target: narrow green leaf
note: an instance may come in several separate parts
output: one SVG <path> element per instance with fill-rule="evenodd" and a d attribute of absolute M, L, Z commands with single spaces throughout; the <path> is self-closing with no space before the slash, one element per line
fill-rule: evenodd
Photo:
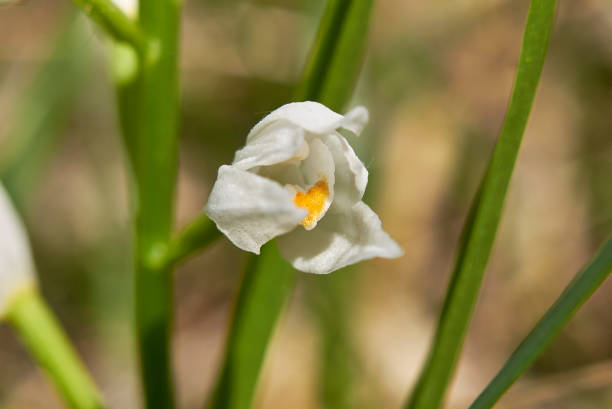
<path fill-rule="evenodd" d="M 226 347 L 225 359 L 220 376 L 208 406 L 212 409 L 244 409 L 250 407 L 267 346 L 270 340 L 279 316 L 293 288 L 295 273 L 291 266 L 281 258 L 274 242 L 270 242 L 263 246 L 260 257 L 253 257 L 244 274 L 234 310 L 232 322 Z"/>
<path fill-rule="evenodd" d="M 97 389 L 54 315 L 35 287 L 24 290 L 14 298 L 6 317 L 28 349 L 46 373 L 70 408 L 75 409 L 103 409 L 101 397 Z"/>
<path fill-rule="evenodd" d="M 501 133 L 480 189 L 465 225 L 458 258 L 439 319 L 435 336 L 428 359 L 412 394 L 404 407 L 412 409 L 436 409 L 441 406 L 459 355 L 478 295 L 485 269 L 487 265 L 501 216 L 504 201 L 545 59 L 554 18 L 556 0 L 532 0 L 528 14 L 513 92 Z"/>
<path fill-rule="evenodd" d="M 530 367 L 535 360 L 546 348 L 577 311 L 581 307 L 612 272 L 612 238 L 607 241 L 596 255 L 583 270 L 578 273 L 555 302 L 518 347 L 494 378 L 472 404 L 468 409 L 484 409 L 491 408 L 514 382 Z"/>

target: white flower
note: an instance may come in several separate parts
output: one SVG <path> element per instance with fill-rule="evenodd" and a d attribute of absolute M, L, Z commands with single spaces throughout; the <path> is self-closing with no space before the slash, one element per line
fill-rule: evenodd
<path fill-rule="evenodd" d="M 128 17 L 133 18 L 137 17 L 138 9 L 138 0 L 113 0 L 113 3 L 125 13 Z"/>
<path fill-rule="evenodd" d="M 2 317 L 10 306 L 11 297 L 24 288 L 33 285 L 36 281 L 33 263 L 29 246 L 24 228 L 3 187 L 0 184 L 0 317 Z"/>
<path fill-rule="evenodd" d="M 359 106 L 343 116 L 316 102 L 300 102 L 284 105 L 263 118 L 248 134 L 245 146 L 236 152 L 232 165 L 224 165 L 219 168 L 217 180 L 211 192 L 205 211 L 223 233 L 239 248 L 258 254 L 261 246 L 276 236 L 280 252 L 296 269 L 307 272 L 324 274 L 365 259 L 376 257 L 394 258 L 404 254 L 397 243 L 382 229 L 379 217 L 361 200 L 368 182 L 368 172 L 347 141 L 336 129 L 342 128 L 358 135 L 368 120 L 368 110 Z"/>

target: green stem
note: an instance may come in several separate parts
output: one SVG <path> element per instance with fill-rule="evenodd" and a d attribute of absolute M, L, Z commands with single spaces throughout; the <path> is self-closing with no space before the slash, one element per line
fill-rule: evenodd
<path fill-rule="evenodd" d="M 492 407 L 503 394 L 531 365 L 535 360 L 546 348 L 577 311 L 581 307 L 612 272 L 612 239 L 609 239 L 597 254 L 581 272 L 580 271 L 542 318 L 518 347 L 499 372 L 472 404 L 468 409 L 486 409 Z"/>
<path fill-rule="evenodd" d="M 133 82 L 127 81 L 119 90 L 120 108 L 137 120 L 137 124 L 123 122 L 122 126 L 132 166 L 135 186 L 135 248 L 136 256 L 135 279 L 135 319 L 146 408 L 151 409 L 169 409 L 174 407 L 172 369 L 170 356 L 171 326 L 173 311 L 171 269 L 162 262 L 173 224 L 173 212 L 177 173 L 178 149 L 178 110 L 179 102 L 178 79 L 178 40 L 180 11 L 179 2 L 172 0 L 147 0 L 139 2 L 140 23 L 148 39 L 149 46 L 145 53 L 140 53 L 138 76 Z M 130 101 L 135 105 L 130 108 Z"/>
<path fill-rule="evenodd" d="M 145 37 L 137 23 L 128 17 L 114 4 L 112 0 L 73 0 L 73 2 L 87 14 L 93 20 L 103 28 L 108 34 L 112 36 L 115 40 L 128 43 L 138 50 L 144 51 L 146 46 Z"/>
<path fill-rule="evenodd" d="M 60 394 L 72 409 L 99 409 L 103 408 L 101 397 L 98 391 L 57 320 L 35 287 L 31 287 L 24 290 L 14 298 L 8 311 L 6 317 L 28 349 L 55 385 Z"/>
<path fill-rule="evenodd" d="M 225 360 L 214 391 L 207 407 L 211 409 L 248 409 L 251 405 L 260 371 L 267 347 L 279 316 L 294 285 L 295 273 L 291 266 L 281 258 L 274 242 L 270 242 L 262 247 L 261 255 L 252 259 L 244 274 L 234 309 L 233 318 L 226 346 Z"/>
<path fill-rule="evenodd" d="M 319 95 L 330 66 L 334 52 L 336 48 L 340 34 L 351 3 L 351 0 L 328 0 L 313 44 L 300 82 L 295 93 L 295 101 L 311 100 L 315 100 Z"/>
<path fill-rule="evenodd" d="M 457 261 L 444 303 L 428 359 L 412 394 L 404 407 L 412 409 L 436 409 L 441 406 L 459 356 L 489 258 L 499 223 L 506 194 L 544 63 L 554 18 L 556 0 L 532 0 L 528 14 L 514 88 L 501 133 L 486 173 L 465 226 Z"/>
<path fill-rule="evenodd" d="M 220 236 L 220 233 L 213 222 L 204 214 L 201 215 L 185 227 L 172 239 L 168 245 L 164 261 L 167 266 L 173 266 L 207 246 Z"/>

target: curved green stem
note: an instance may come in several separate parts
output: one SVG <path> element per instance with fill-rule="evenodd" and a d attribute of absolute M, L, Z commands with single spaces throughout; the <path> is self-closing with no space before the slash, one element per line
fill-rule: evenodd
<path fill-rule="evenodd" d="M 576 312 L 589 298 L 612 272 L 612 239 L 609 239 L 584 269 L 580 271 L 542 318 L 518 347 L 499 372 L 472 404 L 468 409 L 487 409 L 493 406 L 511 385 L 528 369 L 535 360 L 546 348 Z"/>
<path fill-rule="evenodd" d="M 412 394 L 405 407 L 411 409 L 436 409 L 441 406 L 457 362 L 474 308 L 499 224 L 505 198 L 544 63 L 554 18 L 556 0 L 532 0 L 528 14 L 513 92 L 501 133 L 479 191 L 465 225 L 458 257 L 438 323 L 435 336 L 428 359 Z"/>
<path fill-rule="evenodd" d="M 23 342 L 53 383 L 70 408 L 75 409 L 103 409 L 102 398 L 97 389 L 54 315 L 36 288 L 32 286 L 23 290 L 13 300 L 7 312 L 6 318 L 16 331 Z"/>
<path fill-rule="evenodd" d="M 168 245 L 163 263 L 168 266 L 173 266 L 201 250 L 210 244 L 221 235 L 215 224 L 204 214 L 202 214 L 186 226 L 172 239 Z"/>
<path fill-rule="evenodd" d="M 128 43 L 138 50 L 144 51 L 146 47 L 146 39 L 137 23 L 124 14 L 111 0 L 72 0 L 76 5 L 93 20 L 103 28 L 108 34 L 112 36 L 115 40 Z"/>

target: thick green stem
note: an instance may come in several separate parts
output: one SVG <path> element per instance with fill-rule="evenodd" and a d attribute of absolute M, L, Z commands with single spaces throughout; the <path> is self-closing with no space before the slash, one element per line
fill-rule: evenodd
<path fill-rule="evenodd" d="M 135 251 L 136 255 L 135 278 L 135 318 L 145 402 L 147 409 L 168 409 L 174 407 L 172 371 L 170 355 L 171 326 L 173 311 L 171 270 L 163 262 L 173 223 L 174 200 L 177 176 L 178 138 L 178 39 L 180 8 L 178 2 L 171 0 L 148 0 L 139 2 L 139 13 L 141 25 L 148 40 L 147 51 L 139 54 L 139 64 L 136 78 L 119 86 L 119 98 L 121 110 L 132 118 L 122 123 L 127 148 L 132 164 L 135 188 Z"/>
<path fill-rule="evenodd" d="M 6 317 L 33 356 L 44 370 L 68 405 L 74 409 L 99 409 L 103 408 L 101 397 L 98 391 L 57 320 L 48 306 L 35 287 L 25 289 L 14 298 L 8 311 Z"/>
<path fill-rule="evenodd" d="M 144 51 L 146 46 L 145 37 L 137 23 L 124 14 L 111 0 L 72 0 L 80 8 L 105 30 L 108 34 L 112 36 L 115 40 L 128 43 L 140 51 Z"/>
<path fill-rule="evenodd" d="M 468 409 L 487 409 L 493 406 L 504 393 L 531 365 L 550 343 L 581 306 L 587 300 L 612 272 L 612 239 L 609 239 L 586 267 L 580 271 L 542 318 L 518 347 L 499 372 Z"/>
<path fill-rule="evenodd" d="M 499 224 L 507 191 L 544 63 L 554 18 L 555 0 L 532 0 L 528 14 L 513 92 L 502 129 L 488 168 L 465 225 L 458 256 L 427 361 L 413 392 L 405 407 L 411 409 L 436 409 L 441 406 L 457 362 L 474 308 Z"/>

